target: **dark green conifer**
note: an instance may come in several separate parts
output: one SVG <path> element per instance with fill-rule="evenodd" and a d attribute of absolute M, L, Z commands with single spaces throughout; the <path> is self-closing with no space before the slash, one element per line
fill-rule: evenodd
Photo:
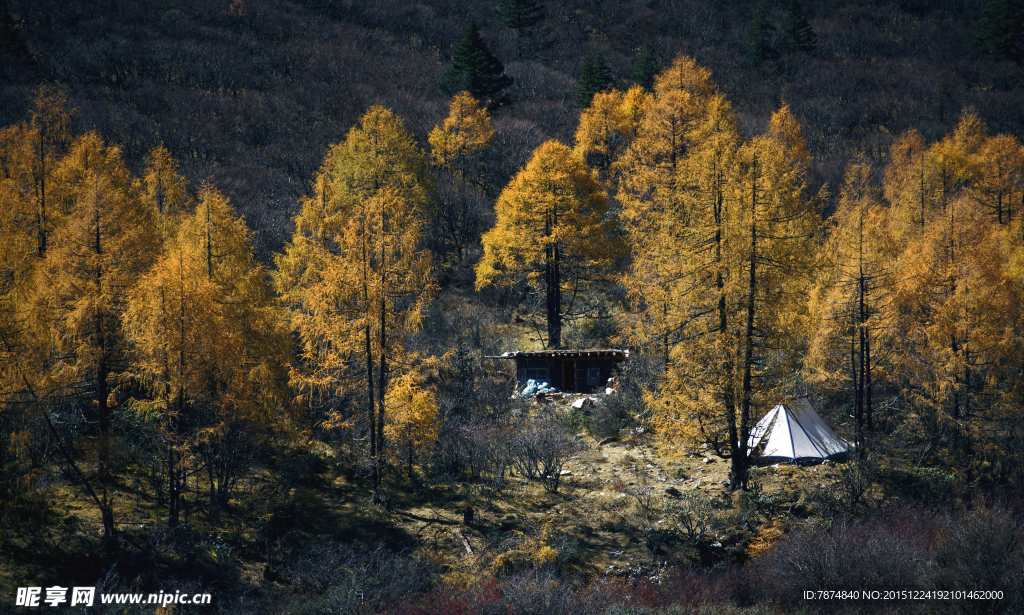
<path fill-rule="evenodd" d="M 495 99 L 495 95 L 501 90 L 512 85 L 514 79 L 504 74 L 504 66 L 489 50 L 480 36 L 476 23 L 471 21 L 466 30 L 463 38 L 453 55 L 452 65 L 442 76 L 440 86 L 443 91 L 450 96 L 462 91 L 467 91 L 478 99 Z"/>
<path fill-rule="evenodd" d="M 8 0 L 0 0 L 0 52 L 9 52 L 13 54 L 21 54 L 26 53 L 25 46 L 19 39 L 19 36 L 22 26 L 21 20 L 16 18 Z"/>
<path fill-rule="evenodd" d="M 660 70 L 660 66 L 651 42 L 649 38 L 646 38 L 642 47 L 637 56 L 633 70 L 630 76 L 632 80 L 649 92 L 652 92 L 654 88 L 654 77 Z"/>
<path fill-rule="evenodd" d="M 774 55 L 771 38 L 774 29 L 768 19 L 766 1 L 760 0 L 755 10 L 754 16 L 747 30 L 746 36 L 748 47 L 748 59 L 752 65 L 757 65 Z"/>
<path fill-rule="evenodd" d="M 812 52 L 816 46 L 816 36 L 800 3 L 796 0 L 791 0 L 781 24 L 781 46 L 783 51 L 788 52 L 800 51 L 805 52 Z"/>
<path fill-rule="evenodd" d="M 986 52 L 998 54 L 1018 63 L 1024 62 L 1024 0 L 991 0 L 986 6 L 975 26 L 974 42 Z"/>
<path fill-rule="evenodd" d="M 534 0 L 500 0 L 497 10 L 498 17 L 501 22 L 517 32 L 517 49 L 518 57 L 522 58 L 522 46 L 521 42 L 524 35 L 543 20 L 544 14 L 542 7 Z"/>
<path fill-rule="evenodd" d="M 581 64 L 574 100 L 574 106 L 581 109 L 588 107 L 595 94 L 601 91 L 608 89 L 614 85 L 614 78 L 609 67 L 601 54 L 599 53 L 594 56 L 586 55 Z"/>

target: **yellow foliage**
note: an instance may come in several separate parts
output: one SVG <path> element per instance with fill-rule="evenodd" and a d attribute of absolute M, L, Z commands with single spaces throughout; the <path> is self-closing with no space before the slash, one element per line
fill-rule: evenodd
<path fill-rule="evenodd" d="M 321 408 L 325 428 L 351 425 L 354 419 L 350 405 L 333 403 L 334 397 L 351 391 L 366 402 L 365 420 L 370 432 L 371 455 L 377 457 L 384 452 L 386 406 L 390 384 L 416 363 L 404 348 L 404 339 L 418 329 L 433 291 L 431 256 L 422 246 L 423 226 L 432 206 L 423 157 L 400 120 L 384 107 L 371 107 L 343 142 L 334 146 L 314 180 L 314 195 L 303 200 L 301 211 L 295 218 L 296 230 L 283 255 L 277 256 L 276 286 L 291 310 L 291 322 L 299 337 L 301 361 L 292 369 L 292 383 L 300 392 L 302 405 Z"/>
<path fill-rule="evenodd" d="M 873 390 L 887 381 L 885 350 L 895 334 L 891 301 L 895 279 L 895 260 L 901 247 L 894 235 L 894 226 L 898 231 L 900 223 L 891 219 L 891 209 L 883 205 L 873 179 L 874 169 L 864 157 L 858 157 L 848 168 L 838 207 L 829 222 L 827 237 L 821 251 L 817 285 L 809 304 L 812 336 L 808 356 L 810 380 L 832 390 L 852 388 L 865 400 Z M 863 427 L 862 406 L 856 412 Z"/>
<path fill-rule="evenodd" d="M 746 554 L 751 558 L 756 558 L 763 554 L 770 552 L 777 541 L 784 535 L 780 529 L 770 526 L 765 527 L 751 539 L 746 549 Z"/>
<path fill-rule="evenodd" d="M 512 539 L 507 542 L 509 548 L 494 559 L 491 564 L 491 571 L 496 574 L 507 573 L 524 566 L 535 567 L 542 567 L 554 564 L 558 559 L 559 551 L 550 545 L 556 537 L 552 522 L 549 519 L 539 533 L 530 535 L 517 531 L 513 533 Z"/>
<path fill-rule="evenodd" d="M 985 140 L 976 154 L 976 167 L 975 180 L 971 187 L 971 194 L 981 208 L 994 216 L 999 224 L 1007 224 L 1014 220 L 1014 207 L 1016 203 L 1016 218 L 1022 217 L 1024 204 L 1024 147 L 1014 136 L 1000 134 Z"/>
<path fill-rule="evenodd" d="M 134 409 L 148 418 L 160 430 L 168 453 L 168 477 L 173 490 L 188 472 L 205 462 L 212 478 L 217 472 L 212 464 L 226 454 L 223 450 L 238 436 L 255 440 L 275 431 L 280 433 L 289 427 L 277 411 L 289 405 L 284 389 L 289 351 L 283 315 L 269 289 L 266 271 L 253 260 L 249 231 L 241 218 L 236 218 L 228 200 L 214 188 L 204 186 L 195 212 L 182 220 L 175 235 L 167 240 L 159 260 L 132 291 L 123 322 L 135 352 L 135 381 L 148 387 L 152 398 L 133 401 Z"/>
<path fill-rule="evenodd" d="M 600 178 L 605 181 L 611 180 L 612 167 L 637 135 L 652 97 L 639 86 L 635 86 L 625 93 L 614 89 L 595 94 L 589 106 L 581 112 L 579 124 L 575 136 L 574 154 L 582 159 L 587 165 L 596 170 Z"/>
<path fill-rule="evenodd" d="M 891 301 L 893 335 L 886 345 L 886 376 L 898 382 L 913 410 L 900 431 L 924 438 L 936 433 L 948 435 L 950 451 L 997 458 L 1009 454 L 1012 439 L 1019 436 L 1021 390 L 1016 366 L 1023 349 L 1019 326 L 1024 289 L 1021 276 L 1020 212 L 1014 210 L 1021 197 L 1024 157 L 1018 140 L 1005 135 L 987 136 L 987 129 L 973 112 L 964 112 L 956 129 L 938 142 L 927 146 L 917 133 L 903 136 L 895 145 L 885 176 L 885 197 L 891 204 L 892 229 L 887 250 L 895 283 Z"/>
<path fill-rule="evenodd" d="M 451 168 L 458 174 L 462 175 L 464 159 L 471 154 L 487 146 L 493 139 L 495 133 L 486 110 L 479 106 L 478 101 L 467 92 L 461 92 L 452 98 L 449 108 L 449 115 L 441 126 L 435 127 L 427 137 L 432 149 L 432 155 L 438 164 Z"/>
<path fill-rule="evenodd" d="M 545 263 L 552 257 L 549 250 L 557 249 L 565 263 L 588 268 L 598 268 L 608 263 L 613 255 L 607 242 L 612 226 L 606 218 L 607 202 L 605 193 L 584 165 L 572 157 L 570 149 L 556 141 L 547 141 L 538 147 L 529 161 L 502 193 L 495 207 L 497 218 L 496 226 L 483 236 L 485 254 L 477 268 L 477 289 L 493 284 L 509 284 L 522 275 L 537 284 Z"/>
<path fill-rule="evenodd" d="M 562 304 L 561 293 L 583 290 L 588 282 L 612 262 L 620 247 L 613 233 L 614 221 L 608 214 L 607 195 L 590 170 L 563 144 L 550 139 L 539 146 L 527 164 L 502 192 L 495 206 L 496 225 L 482 236 L 484 254 L 475 269 L 477 290 L 489 285 L 510 285 L 524 280 L 536 287 L 544 287 L 548 301 L 548 344 L 557 347 L 560 343 Z"/>
<path fill-rule="evenodd" d="M 437 419 L 438 409 L 436 399 L 432 391 L 423 388 L 417 381 L 416 374 L 409 372 L 402 375 L 392 382 L 387 392 L 385 436 L 386 441 L 404 448 L 410 471 L 415 452 L 430 447 L 437 439 L 440 428 Z"/>
<path fill-rule="evenodd" d="M 142 179 L 142 189 L 143 199 L 158 215 L 158 223 L 162 237 L 166 238 L 173 234 L 177 223 L 190 207 L 191 199 L 188 193 L 186 180 L 177 171 L 176 166 L 167 149 L 161 145 L 156 145 L 150 152 L 146 161 L 146 166 Z"/>
<path fill-rule="evenodd" d="M 118 148 L 105 146 L 96 134 L 88 134 L 77 141 L 57 172 L 65 189 L 60 192 L 68 212 L 67 223 L 54 233 L 48 255 L 41 268 L 38 283 L 41 314 L 51 325 L 52 352 L 57 359 L 51 372 L 67 387 L 83 378 L 98 378 L 116 347 L 121 329 L 120 317 L 127 302 L 128 291 L 152 263 L 157 244 L 154 222 L 150 211 L 143 206 L 124 166 Z M 101 390 L 104 404 L 107 397 L 106 387 L 102 385 Z"/>
<path fill-rule="evenodd" d="M 770 396 L 779 371 L 792 367 L 792 361 L 774 352 L 800 330 L 804 298 L 800 290 L 814 266 L 813 259 L 819 200 L 805 197 L 809 157 L 799 124 L 786 106 L 773 114 L 765 133 L 743 144 L 731 107 L 710 82 L 710 72 L 683 56 L 657 77 L 654 97 L 636 138 L 623 158 L 618 194 L 633 254 L 631 270 L 622 280 L 641 315 L 629 323 L 634 341 L 665 354 L 667 367 L 660 394 L 648 396 L 652 426 L 674 439 L 710 442 L 727 449 L 745 442 L 752 405 Z"/>

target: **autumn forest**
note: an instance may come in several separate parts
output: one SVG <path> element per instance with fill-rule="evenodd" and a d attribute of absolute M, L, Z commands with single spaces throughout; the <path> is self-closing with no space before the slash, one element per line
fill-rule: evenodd
<path fill-rule="evenodd" d="M 149 3 L 0 1 L 0 523 L 0 612 L 31 612 L 19 587 L 94 586 L 99 593 L 212 593 L 212 604 L 172 606 L 179 613 L 507 613 L 625 615 L 881 612 L 1018 612 L 1024 601 L 1024 279 L 1024 4 L 1015 0 L 916 2 L 703 1 L 434 3 L 238 0 Z M 774 405 L 803 396 L 850 447 L 847 455 L 819 463 L 759 461 L 750 430 Z M 522 393 L 524 378 L 503 352 L 628 349 L 628 359 L 593 392 Z M 838 603 L 804 599 L 814 590 L 924 592 L 928 599 Z"/>

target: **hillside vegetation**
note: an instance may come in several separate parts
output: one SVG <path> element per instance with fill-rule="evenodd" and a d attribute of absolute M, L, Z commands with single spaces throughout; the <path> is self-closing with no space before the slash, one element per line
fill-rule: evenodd
<path fill-rule="evenodd" d="M 192 183 L 210 180 L 232 200 L 256 233 L 256 251 L 266 261 L 291 235 L 290 221 L 331 143 L 338 142 L 369 106 L 380 103 L 405 119 L 419 143 L 446 114 L 447 97 L 438 86 L 469 19 L 477 21 L 484 40 L 516 81 L 507 91 L 508 102 L 494 117 L 498 140 L 488 153 L 488 193 L 493 198 L 545 137 L 571 141 L 579 115 L 572 105 L 578 70 L 585 55 L 602 53 L 620 90 L 627 85 L 643 41 L 648 38 L 662 64 L 683 53 L 709 68 L 734 105 L 745 134 L 757 134 L 784 101 L 804 127 L 813 161 L 815 182 L 839 186 L 849 157 L 862 150 L 881 162 L 896 137 L 912 127 L 932 141 L 951 131 L 961 110 L 971 106 L 995 133 L 1021 134 L 1023 124 L 1020 67 L 972 45 L 974 23 L 986 4 L 981 0 L 807 3 L 805 10 L 817 39 L 814 52 L 782 51 L 754 66 L 748 59 L 747 29 L 755 12 L 755 2 L 542 2 L 544 20 L 521 36 L 498 20 L 491 4 L 448 2 L 424 3 L 309 0 L 302 2 L 173 1 L 161 3 L 7 0 L 4 6 L 18 37 L 1 69 L 0 118 L 5 125 L 25 118 L 33 88 L 44 82 L 67 86 L 76 132 L 92 128 L 122 147 L 129 166 L 138 172 L 153 145 L 164 144 Z M 771 39 L 780 38 L 787 2 L 767 3 Z"/>
<path fill-rule="evenodd" d="M 1024 13 L 1014 2 L 701 2 L 570 3 L 503 0 L 496 5 L 334 2 L 7 2 L 0 3 L 0 212 L 0 592 L 7 610 L 18 587 L 95 586 L 98 592 L 211 592 L 213 605 L 175 605 L 174 612 L 579 613 L 1018 612 L 1024 604 L 1024 410 L 1024 106 L 1019 45 Z M 818 464 L 762 462 L 748 450 L 751 427 L 769 408 L 803 394 L 851 448 L 848 456 Z M 506 351 L 629 347 L 629 360 L 594 393 L 523 394 Z M 817 590 L 857 592 L 857 601 L 808 599 Z M 876 589 L 920 592 L 883 599 L 858 597 Z"/>

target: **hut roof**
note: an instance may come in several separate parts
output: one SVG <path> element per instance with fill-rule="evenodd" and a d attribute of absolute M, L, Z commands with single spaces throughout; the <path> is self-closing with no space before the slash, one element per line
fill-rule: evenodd
<path fill-rule="evenodd" d="M 517 351 L 506 352 L 501 355 L 495 356 L 489 356 L 486 358 L 501 358 L 505 359 L 526 358 L 611 358 L 620 361 L 627 359 L 629 356 L 629 350 L 603 349 L 589 349 L 585 350 L 555 350 L 533 351 Z"/>

